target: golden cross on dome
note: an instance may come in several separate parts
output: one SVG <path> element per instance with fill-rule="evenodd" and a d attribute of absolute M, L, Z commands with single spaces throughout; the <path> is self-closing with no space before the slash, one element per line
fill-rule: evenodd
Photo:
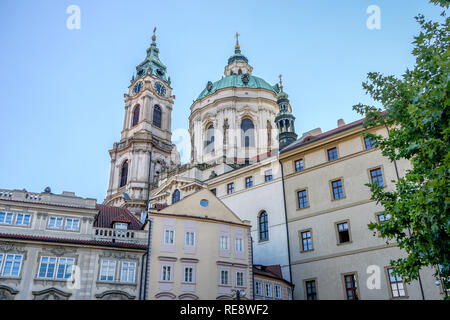
<path fill-rule="evenodd" d="M 282 74 L 280 74 L 279 77 L 280 81 L 280 85 L 282 85 Z"/>
<path fill-rule="evenodd" d="M 235 35 L 236 40 L 236 44 L 235 49 L 239 49 L 240 48 L 239 43 L 239 37 L 240 35 L 237 31 Z"/>

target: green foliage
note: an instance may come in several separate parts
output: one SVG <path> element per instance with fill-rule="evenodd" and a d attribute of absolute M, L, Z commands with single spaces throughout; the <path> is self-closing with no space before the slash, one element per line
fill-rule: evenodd
<path fill-rule="evenodd" d="M 441 14 L 443 22 L 426 21 L 423 15 L 419 15 L 415 18 L 422 28 L 420 34 L 413 39 L 414 48 L 412 52 L 416 59 L 416 64 L 412 70 L 408 70 L 399 78 L 374 72 L 368 74 L 368 80 L 363 83 L 363 88 L 373 99 L 381 104 L 382 108 L 360 104 L 352 108 L 367 117 L 363 127 L 367 128 L 382 125 L 389 129 L 388 137 L 364 134 L 373 138 L 383 154 L 392 161 L 407 159 L 411 162 L 412 168 L 406 172 L 405 176 L 398 179 L 395 190 L 390 192 L 374 184 L 370 184 L 373 200 L 382 205 L 391 216 L 391 220 L 383 223 L 370 223 L 369 228 L 380 232 L 383 237 L 397 242 L 398 246 L 406 251 L 407 257 L 391 261 L 396 273 L 400 274 L 406 282 L 417 279 L 420 268 L 427 266 L 435 268 L 441 267 L 440 276 L 437 270 L 435 276 L 441 278 L 445 288 L 450 289 L 450 243 L 449 239 L 450 227 L 449 205 L 450 173 L 449 121 L 450 39 L 450 25 L 445 11 Z M 432 0 L 432 2 L 448 9 L 449 1 Z"/>

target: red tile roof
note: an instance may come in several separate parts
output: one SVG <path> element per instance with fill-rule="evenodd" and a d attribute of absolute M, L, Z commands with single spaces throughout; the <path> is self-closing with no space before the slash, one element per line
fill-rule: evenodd
<path fill-rule="evenodd" d="M 302 139 L 300 139 L 292 143 L 281 150 L 280 149 L 280 153 L 283 153 L 288 151 L 299 147 L 310 143 L 321 139 L 332 135 L 352 128 L 362 124 L 365 120 L 367 118 L 363 118 L 363 119 L 358 120 L 334 129 L 325 132 L 314 136 L 308 136 Z"/>
<path fill-rule="evenodd" d="M 147 245 L 136 244 L 132 243 L 106 241 L 92 240 L 71 239 L 67 238 L 60 238 L 40 236 L 31 235 L 15 234 L 0 233 L 0 239 L 11 239 L 26 240 L 46 242 L 51 242 L 71 244 L 90 245 L 94 246 L 113 247 L 123 248 L 138 249 L 147 249 Z"/>
<path fill-rule="evenodd" d="M 253 272 L 255 275 L 259 275 L 268 277 L 280 280 L 285 282 L 292 286 L 293 286 L 293 284 L 283 278 L 282 275 L 281 266 L 279 265 L 272 265 L 268 266 L 260 265 L 254 265 L 253 268 Z"/>
<path fill-rule="evenodd" d="M 128 223 L 128 230 L 142 230 L 143 225 L 131 212 L 124 208 L 118 207 L 108 206 L 97 204 L 96 206 L 99 212 L 94 223 L 94 227 L 103 228 L 112 228 L 114 222 L 123 222 Z"/>

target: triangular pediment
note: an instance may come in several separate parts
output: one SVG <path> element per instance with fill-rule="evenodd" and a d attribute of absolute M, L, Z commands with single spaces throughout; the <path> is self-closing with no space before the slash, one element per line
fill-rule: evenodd
<path fill-rule="evenodd" d="M 244 222 L 230 209 L 208 189 L 204 188 L 182 199 L 176 203 L 161 210 L 157 214 L 167 214 L 193 217 L 200 218 L 205 218 L 222 221 L 239 224 L 244 224 Z"/>
<path fill-rule="evenodd" d="M 183 190 L 184 189 L 192 186 L 196 186 L 201 189 L 204 185 L 197 180 L 192 178 L 190 178 L 177 176 L 173 176 L 164 182 L 157 188 L 153 191 L 151 193 L 151 198 L 157 198 L 161 196 L 169 195 L 171 190 L 176 186 L 176 188 Z"/>

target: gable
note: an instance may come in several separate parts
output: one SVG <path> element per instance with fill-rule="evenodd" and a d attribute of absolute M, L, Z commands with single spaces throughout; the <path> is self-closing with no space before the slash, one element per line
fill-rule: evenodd
<path fill-rule="evenodd" d="M 183 215 L 201 218 L 206 218 L 224 221 L 232 223 L 243 224 L 245 223 L 219 199 L 211 192 L 205 188 L 182 199 L 176 203 L 163 209 L 158 212 L 164 214 Z M 208 205 L 205 207 L 200 204 L 201 200 L 207 200 Z"/>

